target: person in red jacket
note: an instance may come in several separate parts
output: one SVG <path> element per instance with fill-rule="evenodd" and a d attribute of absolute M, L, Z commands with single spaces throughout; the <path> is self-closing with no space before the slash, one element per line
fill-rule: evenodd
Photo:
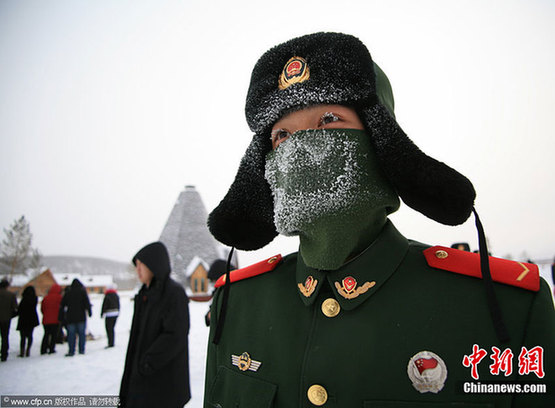
<path fill-rule="evenodd" d="M 42 323 L 44 328 L 44 334 L 41 346 L 41 354 L 50 354 L 55 353 L 55 348 L 58 330 L 59 328 L 59 322 L 58 317 L 60 304 L 62 299 L 61 288 L 58 284 L 54 283 L 50 288 L 48 293 L 41 302 L 41 311 L 43 315 Z"/>

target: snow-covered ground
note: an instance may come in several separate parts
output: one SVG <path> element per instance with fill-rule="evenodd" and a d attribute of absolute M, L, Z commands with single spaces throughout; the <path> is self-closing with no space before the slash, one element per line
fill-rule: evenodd
<path fill-rule="evenodd" d="M 35 395 L 39 396 L 50 395 L 105 395 L 118 396 L 133 312 L 133 292 L 120 292 L 121 313 L 116 325 L 115 348 L 105 349 L 107 342 L 103 319 L 99 318 L 103 295 L 90 294 L 90 299 L 93 306 L 93 316 L 87 321 L 87 328 L 97 339 L 86 342 L 86 353 L 82 355 L 77 354 L 73 357 L 65 357 L 68 348 L 66 343 L 57 345 L 56 354 L 40 356 L 40 345 L 43 334 L 42 324 L 34 330 L 31 354 L 29 358 L 19 358 L 19 332 L 15 330 L 18 318 L 12 320 L 10 335 L 10 348 L 8 360 L 0 364 L 0 395 Z M 191 331 L 189 335 L 189 357 L 192 398 L 186 408 L 202 408 L 204 384 L 205 363 L 208 329 L 205 325 L 204 319 L 209 303 L 197 302 L 190 302 Z"/>

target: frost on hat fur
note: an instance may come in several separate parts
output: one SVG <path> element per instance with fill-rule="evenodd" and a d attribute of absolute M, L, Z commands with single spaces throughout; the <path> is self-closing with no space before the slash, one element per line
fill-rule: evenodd
<path fill-rule="evenodd" d="M 220 242 L 244 250 L 256 250 L 268 244 L 277 234 L 273 219 L 273 200 L 269 186 L 264 177 L 265 154 L 271 150 L 270 133 L 272 125 L 287 113 L 315 104 L 338 104 L 351 106 L 357 111 L 369 134 L 382 168 L 399 195 L 407 205 L 438 222 L 449 225 L 456 225 L 464 222 L 471 213 L 475 196 L 474 188 L 468 179 L 448 166 L 426 155 L 409 139 L 396 122 L 393 115 L 393 100 L 389 83 L 382 71 L 374 64 L 366 47 L 355 37 L 339 33 L 317 33 L 290 40 L 267 51 L 255 65 L 252 75 L 245 108 L 247 120 L 250 128 L 255 134 L 241 162 L 236 178 L 225 197 L 209 216 L 208 225 L 211 232 Z M 287 61 L 294 56 L 305 58 L 310 71 L 310 79 L 294 84 L 283 90 L 278 89 L 278 79 Z"/>

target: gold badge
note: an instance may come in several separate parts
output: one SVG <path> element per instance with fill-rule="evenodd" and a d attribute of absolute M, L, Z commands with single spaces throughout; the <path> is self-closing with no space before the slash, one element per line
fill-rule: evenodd
<path fill-rule="evenodd" d="M 439 259 L 444 259 L 448 257 L 449 255 L 446 251 L 442 250 L 438 250 L 437 252 L 436 250 L 435 256 Z"/>
<path fill-rule="evenodd" d="M 305 281 L 304 284 L 298 282 L 298 286 L 301 293 L 306 297 L 310 297 L 314 291 L 318 283 L 318 280 L 314 279 L 312 276 L 308 276 Z"/>
<path fill-rule="evenodd" d="M 348 276 L 343 279 L 341 283 L 335 281 L 335 286 L 337 290 L 340 295 L 347 299 L 353 299 L 366 292 L 376 284 L 375 280 L 371 282 L 366 282 L 361 286 L 357 288 L 357 282 L 355 278 Z"/>
<path fill-rule="evenodd" d="M 304 58 L 295 56 L 290 59 L 287 62 L 284 67 L 279 78 L 278 85 L 279 89 L 283 90 L 292 85 L 293 84 L 303 82 L 310 78 L 310 72 L 306 61 Z"/>
<path fill-rule="evenodd" d="M 251 359 L 249 353 L 245 352 L 240 355 L 241 356 L 232 355 L 232 364 L 237 367 L 242 371 L 246 371 L 248 370 L 256 372 L 262 363 Z"/>

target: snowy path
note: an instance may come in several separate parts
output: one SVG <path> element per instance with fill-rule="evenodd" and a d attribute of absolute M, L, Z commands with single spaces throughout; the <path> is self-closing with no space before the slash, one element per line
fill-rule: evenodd
<path fill-rule="evenodd" d="M 88 320 L 87 329 L 99 339 L 87 342 L 85 355 L 77 355 L 70 358 L 64 356 L 67 351 L 67 343 L 57 345 L 56 354 L 40 356 L 40 345 L 43 334 L 43 327 L 38 325 L 33 334 L 33 343 L 30 358 L 19 358 L 19 332 L 15 330 L 18 318 L 12 320 L 10 332 L 10 354 L 8 360 L 0 365 L 0 395 L 118 395 L 133 311 L 133 292 L 120 292 L 121 313 L 116 325 L 116 344 L 114 348 L 104 349 L 107 343 L 104 326 L 104 320 L 100 318 L 100 311 L 103 295 L 90 295 L 94 315 Z M 201 408 L 202 404 L 204 381 L 206 349 L 208 329 L 203 322 L 209 303 L 190 302 L 191 328 L 189 339 L 190 370 L 192 397 L 191 401 L 187 404 L 187 408 Z"/>

